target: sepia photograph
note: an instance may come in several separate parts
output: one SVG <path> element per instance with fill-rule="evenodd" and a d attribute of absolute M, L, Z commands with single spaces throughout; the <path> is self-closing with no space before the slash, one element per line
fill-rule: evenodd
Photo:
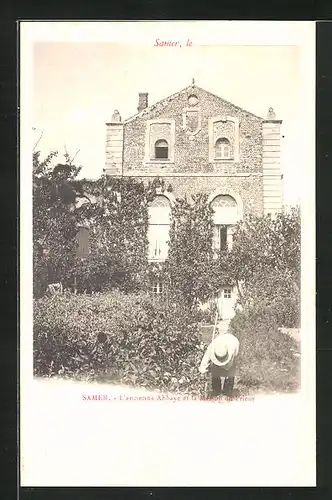
<path fill-rule="evenodd" d="M 315 484 L 314 380 L 315 376 L 314 227 L 314 23 L 294 22 L 204 22 L 101 22 L 21 23 L 21 127 L 20 150 L 21 201 L 21 480 L 24 486 L 190 486 L 295 486 Z M 230 459 L 219 473 L 226 445 Z M 109 441 L 109 454 L 100 448 Z"/>

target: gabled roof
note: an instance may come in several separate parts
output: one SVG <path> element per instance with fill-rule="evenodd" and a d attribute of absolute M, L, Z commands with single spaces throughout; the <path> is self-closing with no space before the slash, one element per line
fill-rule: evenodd
<path fill-rule="evenodd" d="M 170 102 L 179 96 L 186 93 L 191 90 L 197 89 L 211 95 L 212 96 L 233 107 L 236 109 L 251 115 L 261 120 L 265 120 L 263 118 L 238 106 L 235 105 L 231 102 L 219 96 L 196 85 L 190 85 L 179 91 L 169 96 L 162 99 L 154 104 L 149 106 L 140 112 L 130 117 L 122 122 L 125 124 L 145 115 L 152 111 L 157 107 L 164 106 L 166 107 Z"/>

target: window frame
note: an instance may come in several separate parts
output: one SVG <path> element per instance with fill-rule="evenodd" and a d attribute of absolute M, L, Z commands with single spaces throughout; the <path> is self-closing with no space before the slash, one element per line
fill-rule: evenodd
<path fill-rule="evenodd" d="M 170 221 L 171 213 L 171 200 L 163 193 L 157 193 L 155 197 L 151 202 L 152 203 L 149 207 L 148 244 L 148 262 L 163 262 L 168 258 L 169 244 L 169 235 L 171 220 Z M 161 208 L 167 208 L 168 212 L 168 217 L 166 218 L 153 217 L 150 211 L 154 208 L 158 209 Z M 153 205 L 153 202 L 159 198 L 167 200 L 167 205 Z"/>
<path fill-rule="evenodd" d="M 145 153 L 143 163 L 145 166 L 154 165 L 152 164 L 162 165 L 163 163 L 169 165 L 174 165 L 174 159 L 175 137 L 175 119 L 170 119 L 160 118 L 158 119 L 152 119 L 146 121 L 145 143 Z M 168 159 L 159 158 L 155 158 L 151 157 L 150 144 L 150 127 L 154 124 L 170 124 L 170 135 L 169 139 L 165 139 L 161 137 L 155 140 L 166 140 L 168 144 Z M 155 154 L 155 151 L 152 153 Z"/>
<path fill-rule="evenodd" d="M 230 141 L 227 137 L 220 137 L 216 140 L 214 148 L 215 160 L 230 160 L 233 158 L 232 151 L 232 147 Z M 225 152 L 225 148 L 228 148 L 229 153 L 226 157 Z M 220 148 L 220 155 L 217 155 L 218 148 Z"/>
<path fill-rule="evenodd" d="M 215 164 L 222 163 L 238 163 L 240 160 L 240 121 L 238 117 L 221 115 L 217 115 L 219 116 L 210 117 L 208 121 L 209 133 L 209 163 Z M 232 145 L 231 154 L 231 158 L 219 158 L 221 159 L 215 157 L 215 146 L 216 142 L 214 130 L 214 124 L 218 122 L 234 122 L 234 141 Z M 224 137 L 230 141 L 229 137 L 225 136 L 219 136 L 218 138 Z"/>
<path fill-rule="evenodd" d="M 154 148 L 154 159 L 157 160 L 169 160 L 169 145 L 167 140 L 165 139 L 157 139 L 159 140 L 155 141 Z M 157 149 L 162 150 L 166 150 L 167 154 L 167 156 L 157 156 Z M 166 147 L 164 146 L 157 146 L 157 143 L 161 143 L 164 142 L 168 145 Z"/>
<path fill-rule="evenodd" d="M 162 281 L 153 281 L 150 288 L 152 294 L 156 296 L 161 296 L 163 295 L 165 291 L 164 289 L 164 285 Z"/>
<path fill-rule="evenodd" d="M 227 249 L 228 247 L 228 230 L 230 226 L 231 225 L 225 224 L 213 224 L 213 228 L 216 228 L 218 232 L 218 244 L 217 248 L 214 244 L 215 240 L 213 237 L 213 249 L 217 251 L 222 251 Z M 222 230 L 224 230 L 225 236 L 226 237 L 223 237 L 224 242 L 223 246 L 221 243 L 222 243 L 221 239 L 222 235 Z"/>

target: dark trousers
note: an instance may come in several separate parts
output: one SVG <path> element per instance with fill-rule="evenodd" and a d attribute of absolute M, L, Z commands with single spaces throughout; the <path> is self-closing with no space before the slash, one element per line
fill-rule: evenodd
<path fill-rule="evenodd" d="M 234 381 L 234 377 L 226 377 L 224 381 L 223 390 L 221 387 L 221 377 L 212 377 L 212 396 L 218 396 L 222 394 L 226 396 L 231 397 L 233 393 Z"/>

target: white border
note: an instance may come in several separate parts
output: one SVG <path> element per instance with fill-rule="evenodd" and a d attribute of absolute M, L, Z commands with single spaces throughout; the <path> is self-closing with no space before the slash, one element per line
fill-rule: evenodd
<path fill-rule="evenodd" d="M 45 456 L 36 451 L 49 448 L 51 441 L 40 448 L 35 420 L 37 410 L 33 402 L 35 388 L 32 378 L 32 180 L 31 172 L 33 80 L 33 44 L 38 41 L 95 42 L 100 41 L 121 43 L 152 44 L 156 38 L 190 38 L 197 45 L 297 45 L 301 52 L 301 117 L 303 145 L 298 157 L 303 167 L 301 204 L 302 208 L 302 380 L 301 403 L 297 410 L 291 406 L 280 407 L 281 414 L 273 413 L 275 420 L 264 423 L 265 414 L 262 408 L 262 436 L 266 425 L 273 434 L 282 424 L 285 437 L 284 450 L 266 448 L 262 438 L 256 437 L 252 442 L 252 461 L 261 476 L 245 473 L 245 465 L 238 456 L 228 467 L 222 444 L 227 438 L 223 430 L 232 428 L 232 421 L 221 422 L 209 432 L 209 423 L 199 432 L 202 415 L 198 410 L 190 423 L 196 445 L 194 449 L 187 441 L 188 454 L 183 448 L 184 442 L 174 443 L 173 461 L 178 456 L 183 457 L 181 474 L 166 461 L 167 454 L 158 456 L 159 466 L 165 472 L 162 476 L 152 467 L 153 479 L 148 474 L 148 466 L 157 460 L 154 456 L 148 462 L 148 444 L 141 442 L 136 433 L 137 442 L 121 441 L 128 453 L 137 454 L 136 468 L 143 462 L 145 467 L 136 481 L 131 474 L 121 475 L 120 485 L 188 485 L 309 486 L 315 485 L 316 478 L 315 467 L 315 191 L 315 22 L 260 22 L 256 21 L 236 22 L 227 21 L 153 22 L 22 22 L 20 26 L 20 103 L 21 125 L 20 150 L 21 221 L 20 228 L 20 264 L 21 378 L 20 396 L 21 400 L 21 485 L 28 486 L 116 485 L 118 480 L 109 478 L 109 469 L 100 463 L 108 457 L 105 449 L 98 461 L 93 454 L 93 443 L 89 441 L 85 450 L 90 469 L 85 469 L 80 461 L 81 448 L 73 450 L 70 439 L 60 455 L 55 446 L 61 446 L 60 427 L 48 429 L 56 438 Z M 292 453 L 296 463 L 287 463 L 292 448 L 286 428 L 288 421 L 296 421 L 300 437 Z M 50 456 L 62 456 L 61 460 L 57 462 L 58 472 L 43 468 L 42 464 L 52 464 Z M 198 477 L 194 465 L 194 459 L 210 468 L 210 476 L 207 470 Z M 229 477 L 217 477 L 213 460 L 224 472 L 228 469 Z M 169 423 L 159 420 L 159 435 L 162 427 L 166 437 Z M 103 421 L 101 409 L 99 415 L 107 430 L 110 422 Z M 97 460 L 100 472 L 92 467 Z M 68 420 L 82 416 L 66 415 Z M 185 413 L 178 412 L 178 423 Z M 237 423 L 233 419 L 233 425 L 241 425 L 241 418 Z M 240 443 L 232 443 L 240 451 Z M 91 421 L 91 430 L 97 424 Z M 236 476 L 232 475 L 232 469 L 236 469 Z M 285 421 L 283 411 L 289 416 Z M 172 417 L 172 426 L 177 422 Z M 238 426 L 237 435 L 242 435 Z M 42 409 L 42 402 L 37 400 Z"/>

